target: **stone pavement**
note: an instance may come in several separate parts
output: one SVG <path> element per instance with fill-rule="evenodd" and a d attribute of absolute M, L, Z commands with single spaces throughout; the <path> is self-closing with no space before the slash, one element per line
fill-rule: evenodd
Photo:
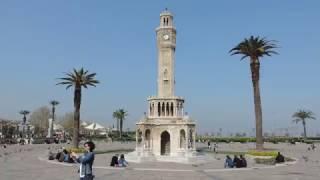
<path fill-rule="evenodd" d="M 197 165 L 191 165 L 171 163 L 144 163 L 138 164 L 130 163 L 130 167 L 125 169 L 121 168 L 112 168 L 108 167 L 110 158 L 113 154 L 96 155 L 95 167 L 94 172 L 96 176 L 95 180 L 113 179 L 120 180 L 130 179 L 131 180 L 172 180 L 176 179 L 191 180 L 227 180 L 231 179 L 244 180 L 267 180 L 271 179 L 282 180 L 318 180 L 320 176 L 320 163 L 319 148 L 314 152 L 307 151 L 307 145 L 303 144 L 294 145 L 284 144 L 266 144 L 266 148 L 273 148 L 279 150 L 284 154 L 291 157 L 295 157 L 299 159 L 296 164 L 287 166 L 275 167 L 267 166 L 257 169 L 248 168 L 246 169 L 223 169 L 223 159 L 224 155 L 217 155 L 222 158 L 207 164 Z M 61 145 L 24 145 L 26 146 L 13 145 L 6 149 L 0 148 L 0 180 L 68 180 L 79 179 L 77 172 L 78 168 L 76 165 L 56 163 L 55 161 L 48 161 L 42 158 L 49 146 L 53 148 L 61 147 Z M 233 150 L 242 151 L 255 146 L 252 144 L 243 144 L 235 143 L 233 144 L 219 144 L 219 149 L 224 151 Z M 98 149 L 110 149 L 133 148 L 135 143 L 124 144 L 116 143 L 108 144 L 97 144 Z"/>

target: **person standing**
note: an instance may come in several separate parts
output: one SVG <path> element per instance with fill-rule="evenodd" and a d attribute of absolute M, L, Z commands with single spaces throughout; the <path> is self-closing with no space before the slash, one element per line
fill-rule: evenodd
<path fill-rule="evenodd" d="M 216 142 L 215 142 L 213 146 L 213 149 L 216 154 L 218 150 L 218 146 Z"/>
<path fill-rule="evenodd" d="M 80 167 L 79 172 L 80 176 L 80 180 L 93 180 L 94 176 L 93 177 L 92 164 L 93 166 L 95 156 L 93 150 L 95 149 L 95 145 L 93 142 L 89 141 L 83 144 L 86 151 L 83 156 L 78 156 L 76 153 L 72 152 L 71 155 L 75 162 L 76 162 L 80 163 Z"/>

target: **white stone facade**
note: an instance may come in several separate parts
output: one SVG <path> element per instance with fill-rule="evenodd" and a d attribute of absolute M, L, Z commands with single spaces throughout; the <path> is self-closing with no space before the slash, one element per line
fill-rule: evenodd
<path fill-rule="evenodd" d="M 196 149 L 195 145 L 196 125 L 184 112 L 184 99 L 174 95 L 175 87 L 175 76 L 174 72 L 175 60 L 176 36 L 176 30 L 173 24 L 173 17 L 171 13 L 166 10 L 160 14 L 160 26 L 156 29 L 158 52 L 158 96 L 153 96 L 148 98 L 148 110 L 144 118 L 137 123 L 136 138 L 136 155 L 144 159 L 155 159 L 159 160 L 163 159 L 176 161 L 175 160 L 181 161 L 186 160 L 194 154 Z"/>

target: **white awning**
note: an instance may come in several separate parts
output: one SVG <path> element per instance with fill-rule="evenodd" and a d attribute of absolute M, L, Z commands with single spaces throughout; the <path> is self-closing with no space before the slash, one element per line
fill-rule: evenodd
<path fill-rule="evenodd" d="M 85 129 L 94 130 L 101 130 L 106 128 L 101 125 L 97 123 L 93 123 L 91 124 L 86 127 L 85 128 Z"/>
<path fill-rule="evenodd" d="M 64 130 L 64 127 L 62 125 L 58 124 L 53 124 L 53 130 Z"/>

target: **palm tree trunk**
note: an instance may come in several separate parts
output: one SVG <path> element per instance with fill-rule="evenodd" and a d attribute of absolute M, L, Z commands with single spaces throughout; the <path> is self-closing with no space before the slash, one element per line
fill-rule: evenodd
<path fill-rule="evenodd" d="M 81 87 L 77 86 L 75 87 L 74 98 L 74 121 L 73 138 L 73 146 L 74 148 L 78 148 L 79 146 L 79 138 L 80 120 L 80 114 L 81 96 Z"/>
<path fill-rule="evenodd" d="M 24 113 L 23 118 L 23 124 L 26 124 L 26 115 Z"/>
<path fill-rule="evenodd" d="M 304 133 L 304 137 L 306 140 L 307 136 L 306 127 L 306 123 L 304 119 L 303 118 L 302 125 L 303 123 Z"/>
<path fill-rule="evenodd" d="M 54 122 L 55 118 L 55 106 L 53 104 L 52 109 L 52 119 Z"/>
<path fill-rule="evenodd" d="M 117 118 L 117 133 L 119 133 L 119 118 Z"/>
<path fill-rule="evenodd" d="M 50 130 L 51 138 L 53 135 L 53 126 L 55 118 L 55 107 L 56 106 L 52 105 L 52 124 L 50 128 Z M 50 127 L 50 124 L 49 125 Z"/>
<path fill-rule="evenodd" d="M 254 96 L 254 105 L 255 111 L 256 129 L 256 149 L 259 150 L 263 150 L 263 139 L 262 120 L 262 110 L 260 93 L 259 78 L 260 64 L 258 60 L 259 59 L 253 59 L 250 64 L 251 69 L 253 86 Z"/>
<path fill-rule="evenodd" d="M 120 140 L 122 137 L 122 133 L 123 123 L 123 119 L 121 117 L 120 122 Z"/>

